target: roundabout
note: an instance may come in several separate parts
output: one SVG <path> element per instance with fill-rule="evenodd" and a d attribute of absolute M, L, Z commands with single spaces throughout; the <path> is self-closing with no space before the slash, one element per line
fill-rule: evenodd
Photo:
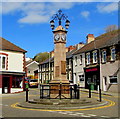
<path fill-rule="evenodd" d="M 73 111 L 88 110 L 94 110 L 104 108 L 110 107 L 115 105 L 115 102 L 111 101 L 112 100 L 106 99 L 104 98 L 102 102 L 98 102 L 96 99 L 98 97 L 94 97 L 94 99 L 82 100 L 73 101 L 71 100 L 72 101 L 65 100 L 67 101 L 63 100 L 65 101 L 58 100 L 60 101 L 51 100 L 50 102 L 50 100 L 44 101 L 46 100 L 42 101 L 45 103 L 39 103 L 39 104 L 36 102 L 32 100 L 33 101 L 27 102 L 18 102 L 14 104 L 11 105 L 12 108 L 23 109 L 28 110 L 43 111 Z M 53 105 L 51 102 L 53 102 L 54 101 Z M 70 105 L 69 102 L 72 102 Z M 64 103 L 67 102 L 66 104 Z M 96 102 L 94 101 L 96 100 Z"/>

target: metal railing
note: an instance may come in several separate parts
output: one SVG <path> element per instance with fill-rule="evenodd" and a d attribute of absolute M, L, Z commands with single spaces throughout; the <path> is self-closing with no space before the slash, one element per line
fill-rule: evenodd
<path fill-rule="evenodd" d="M 80 97 L 80 92 L 79 88 L 76 84 L 74 85 L 69 85 L 69 88 L 67 89 L 62 88 L 62 86 L 65 86 L 61 84 L 57 87 L 60 87 L 56 89 L 52 89 L 51 86 L 52 85 L 40 85 L 40 99 L 79 99 Z M 53 97 L 50 95 L 52 95 L 54 94 L 57 96 Z M 68 96 L 65 95 L 66 93 L 67 95 Z"/>

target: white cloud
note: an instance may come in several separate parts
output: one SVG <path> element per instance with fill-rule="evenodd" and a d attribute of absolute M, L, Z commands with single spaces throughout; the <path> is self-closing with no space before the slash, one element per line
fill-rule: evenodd
<path fill-rule="evenodd" d="M 97 8 L 100 13 L 110 13 L 118 10 L 118 3 L 116 2 L 112 3 L 107 4 L 109 5 L 103 4 L 101 4 L 97 6 Z"/>
<path fill-rule="evenodd" d="M 49 18 L 49 16 L 41 16 L 37 14 L 36 15 L 34 14 L 30 15 L 29 15 L 22 18 L 17 21 L 20 23 L 28 23 L 32 24 L 37 23 L 43 23 L 48 22 Z"/>
<path fill-rule="evenodd" d="M 88 11 L 85 11 L 81 12 L 81 14 L 84 18 L 88 18 L 90 14 L 90 12 Z"/>
<path fill-rule="evenodd" d="M 21 3 L 23 2 L 14 2 L 16 3 L 10 2 L 6 2 L 8 3 L 3 3 L 2 8 L 3 11 L 2 14 L 10 14 L 17 13 L 19 10 L 19 15 L 21 18 L 17 21 L 20 23 L 32 23 L 30 24 L 39 23 L 43 23 L 48 22 L 48 21 L 53 14 L 56 13 L 57 10 L 60 9 L 68 9 L 74 6 L 74 3 L 60 3 L 62 2 L 58 3 L 57 2 L 55 3 L 47 3 L 41 2 L 37 3 L 25 2 Z"/>
<path fill-rule="evenodd" d="M 3 14 L 7 14 L 11 12 L 11 13 L 19 10 L 23 7 L 24 4 L 22 3 L 17 2 L 19 3 L 16 2 L 14 3 L 10 2 L 5 2 L 7 3 L 2 3 L 2 12 Z"/>

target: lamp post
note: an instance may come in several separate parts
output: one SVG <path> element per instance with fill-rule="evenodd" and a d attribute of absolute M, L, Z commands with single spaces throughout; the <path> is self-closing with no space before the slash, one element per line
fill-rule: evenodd
<path fill-rule="evenodd" d="M 64 13 L 63 15 L 62 10 L 58 10 L 58 13 L 53 15 L 52 18 L 52 20 L 50 22 L 52 30 L 54 30 L 55 26 L 54 22 L 57 20 L 58 20 L 58 24 L 59 26 L 62 25 L 62 20 L 66 20 L 65 23 L 65 28 L 68 29 L 69 27 L 70 21 L 66 18 L 68 18 Z"/>

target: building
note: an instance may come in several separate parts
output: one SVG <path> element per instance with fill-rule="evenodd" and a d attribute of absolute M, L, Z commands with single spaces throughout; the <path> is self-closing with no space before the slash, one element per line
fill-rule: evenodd
<path fill-rule="evenodd" d="M 26 51 L 12 43 L 7 40 L 3 38 L 0 38 L 2 44 L 0 46 L 0 94 L 3 93 L 11 93 L 11 89 L 14 88 L 19 88 L 20 86 L 21 80 L 23 84 L 24 81 L 25 73 L 25 55 Z"/>
<path fill-rule="evenodd" d="M 100 64 L 101 70 L 101 81 L 102 81 L 101 83 L 103 91 L 117 92 L 119 91 L 118 88 L 118 84 L 120 79 L 119 78 L 118 74 L 120 69 L 120 64 L 119 66 L 120 62 L 120 35 L 116 34 L 113 38 L 107 40 L 106 44 L 102 45 L 101 49 L 100 47 L 101 57 L 101 66 Z"/>
<path fill-rule="evenodd" d="M 120 40 L 118 36 L 118 32 L 112 32 L 114 33 L 109 32 L 111 33 L 107 33 L 95 38 L 93 34 L 88 34 L 87 38 L 87 42 L 85 46 L 78 50 L 73 54 L 73 71 L 75 76 L 74 77 L 74 83 L 80 82 L 80 85 L 82 85 L 81 83 L 83 83 L 82 80 L 82 76 L 78 76 L 80 75 L 79 72 L 82 72 L 85 78 L 83 80 L 84 80 L 85 88 L 89 88 L 90 85 L 93 90 L 98 90 L 99 88 L 99 87 L 104 91 L 110 91 L 117 92 L 118 90 L 117 85 L 118 87 L 118 74 L 119 68 L 118 66 L 120 58 L 120 52 L 119 48 L 120 46 L 119 42 Z M 80 60 L 82 56 L 82 61 L 84 62 L 82 66 L 80 66 L 81 61 Z"/>
<path fill-rule="evenodd" d="M 26 75 L 28 79 L 38 79 L 38 65 L 39 63 L 35 61 L 31 60 L 27 60 L 29 61 L 26 61 Z"/>

